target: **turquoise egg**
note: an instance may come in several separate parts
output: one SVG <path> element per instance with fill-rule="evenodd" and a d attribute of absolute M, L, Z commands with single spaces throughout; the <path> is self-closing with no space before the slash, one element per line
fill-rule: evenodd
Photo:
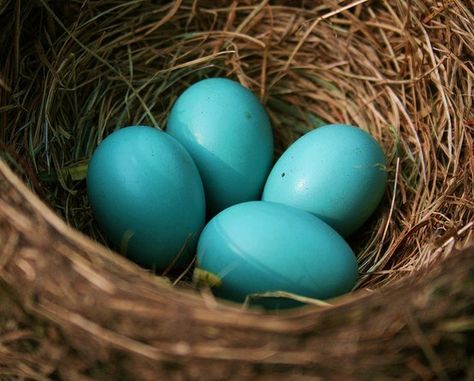
<path fill-rule="evenodd" d="M 259 199 L 267 176 L 272 164 L 273 144 L 271 125 L 265 109 L 253 93 L 235 81 L 223 78 L 212 78 L 199 81 L 183 92 L 172 107 L 167 125 L 167 132 L 178 140 L 188 150 L 198 167 L 202 178 L 209 212 L 213 214 L 234 204 L 246 201 Z"/>
<path fill-rule="evenodd" d="M 158 269 L 164 269 L 179 255 L 178 266 L 189 261 L 205 221 L 205 201 L 202 182 L 195 164 L 184 148 L 173 138 L 161 130 L 144 126 L 131 126 L 116 131 L 103 140 L 94 153 L 89 164 L 87 178 L 87 188 L 89 201 L 97 221 L 112 245 L 132 260 L 144 266 L 152 266 Z"/>
<path fill-rule="evenodd" d="M 387 180 L 384 153 L 375 139 L 365 131 L 350 125 L 334 124 L 320 127 L 302 136 L 285 151 L 271 170 L 264 188 L 262 200 L 286 204 L 312 213 L 326 222 L 344 236 L 348 236 L 363 225 L 376 208 L 383 196 Z"/>
<path fill-rule="evenodd" d="M 319 299 L 331 298 L 348 292 L 354 286 L 358 276 L 357 262 L 354 253 L 342 237 L 333 229 L 317 217 L 301 210 L 281 204 L 261 201 L 252 201 L 233 206 L 223 211 L 213 218 L 205 227 L 198 242 L 196 280 L 211 281 L 215 286 L 213 290 L 217 296 L 239 302 L 243 302 L 247 296 L 256 293 L 283 291 Z M 296 305 L 283 299 L 272 298 L 259 301 L 267 308 L 284 308 Z"/>

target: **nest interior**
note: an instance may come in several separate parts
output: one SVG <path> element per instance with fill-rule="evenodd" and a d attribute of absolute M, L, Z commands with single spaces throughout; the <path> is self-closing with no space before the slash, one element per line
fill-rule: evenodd
<path fill-rule="evenodd" d="M 467 332 L 472 332 L 472 253 L 474 209 L 473 96 L 474 2 L 454 0 L 444 2 L 392 0 L 379 1 L 259 2 L 176 1 L 165 5 L 152 1 L 73 1 L 66 4 L 41 0 L 34 2 L 6 1 L 0 4 L 2 58 L 0 62 L 0 221 L 2 318 L 0 326 L 5 355 L 0 355 L 0 375 L 29 379 L 157 379 L 302 379 L 463 379 L 474 375 Z M 271 116 L 276 142 L 275 158 L 300 135 L 325 123 L 351 123 L 368 131 L 383 145 L 388 161 L 389 182 L 384 200 L 372 219 L 351 241 L 358 256 L 361 279 L 357 291 L 322 308 L 314 306 L 280 315 L 267 315 L 217 303 L 210 295 L 172 288 L 166 279 L 154 277 L 82 235 L 104 244 L 88 205 L 84 182 L 75 178 L 99 142 L 117 127 L 141 123 L 163 128 L 172 103 L 187 86 L 204 77 L 225 76 L 238 80 L 258 94 Z"/>

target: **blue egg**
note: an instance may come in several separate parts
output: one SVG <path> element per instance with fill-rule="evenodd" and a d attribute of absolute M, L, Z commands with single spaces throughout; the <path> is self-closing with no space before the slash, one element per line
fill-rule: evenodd
<path fill-rule="evenodd" d="M 191 155 L 198 167 L 203 181 L 208 209 L 212 215 L 236 203 L 259 199 L 267 176 L 272 164 L 273 144 L 271 125 L 265 109 L 253 93 L 235 81 L 223 78 L 212 78 L 198 81 L 181 94 L 172 108 L 167 125 L 167 132 L 181 142 Z"/>
<path fill-rule="evenodd" d="M 253 201 L 232 206 L 215 216 L 204 229 L 198 242 L 196 278 L 200 280 L 210 280 L 216 286 L 213 290 L 217 296 L 239 302 L 243 302 L 247 296 L 256 293 L 283 291 L 319 299 L 331 298 L 348 292 L 354 286 L 358 276 L 357 262 L 354 254 L 349 246 L 337 232 L 317 217 L 301 210 L 281 204 L 261 201 Z M 295 305 L 284 300 L 273 298 L 261 304 L 270 308 L 285 308 Z"/>
<path fill-rule="evenodd" d="M 191 157 L 177 141 L 166 133 L 154 128 L 143 126 L 133 126 L 118 130 L 107 137 L 98 147 L 90 160 L 87 177 L 87 189 L 90 203 L 95 216 L 100 226 L 112 244 L 134 261 L 142 265 L 163 269 L 170 265 L 179 254 L 176 264 L 181 265 L 189 261 L 205 221 L 205 201 L 202 183 L 199 173 Z"/>
<path fill-rule="evenodd" d="M 384 153 L 375 139 L 365 131 L 349 125 L 334 124 L 318 128 L 304 135 L 290 146 L 279 159 L 271 171 L 264 188 L 262 199 L 266 201 L 278 202 L 310 212 L 323 220 L 344 236 L 348 236 L 362 226 L 376 208 L 383 196 L 387 180 Z"/>

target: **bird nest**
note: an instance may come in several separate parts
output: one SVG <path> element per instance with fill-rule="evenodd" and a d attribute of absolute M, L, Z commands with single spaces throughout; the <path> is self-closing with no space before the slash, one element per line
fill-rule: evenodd
<path fill-rule="evenodd" d="M 473 331 L 474 144 L 473 139 L 474 30 L 473 1 L 340 0 L 313 1 L 177 1 L 173 2 L 100 0 L 61 2 L 42 0 L 26 2 L 0 1 L 0 154 L 0 378 L 15 380 L 99 380 L 203 380 L 430 380 L 467 379 L 474 376 L 468 333 Z M 163 127 L 175 98 L 191 84 L 205 77 L 225 76 L 239 81 L 259 96 L 271 117 L 276 142 L 275 159 L 297 137 L 325 123 L 350 123 L 369 131 L 385 149 L 389 181 L 384 199 L 371 220 L 349 240 L 357 255 L 361 278 L 351 295 L 285 312 L 271 313 L 217 301 L 207 289 L 195 289 L 186 273 L 166 277 L 142 269 L 105 247 L 105 242 L 91 214 L 83 179 L 84 167 L 98 143 L 118 126 L 141 124 Z"/>

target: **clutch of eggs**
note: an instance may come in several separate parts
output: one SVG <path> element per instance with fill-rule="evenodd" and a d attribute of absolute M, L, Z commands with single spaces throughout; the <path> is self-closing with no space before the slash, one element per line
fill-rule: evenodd
<path fill-rule="evenodd" d="M 196 279 L 212 280 L 216 296 L 240 302 L 255 294 L 283 291 L 317 299 L 328 299 L 351 291 L 357 279 L 357 260 L 344 238 L 360 228 L 381 201 L 386 183 L 385 158 L 379 145 L 369 134 L 356 127 L 344 125 L 323 126 L 304 135 L 287 149 L 272 168 L 273 142 L 270 122 L 263 106 L 251 92 L 236 82 L 223 78 L 213 78 L 200 81 L 191 86 L 178 97 L 170 112 L 166 132 L 146 126 L 133 126 L 116 130 L 99 145 L 91 158 L 87 178 L 88 197 L 95 217 L 112 246 L 140 265 L 162 270 L 173 264 L 181 267 L 190 262 L 197 248 Z M 299 303 L 275 297 L 255 300 L 266 308 L 288 308 Z M 209 222 L 205 228 L 206 212 Z"/>

